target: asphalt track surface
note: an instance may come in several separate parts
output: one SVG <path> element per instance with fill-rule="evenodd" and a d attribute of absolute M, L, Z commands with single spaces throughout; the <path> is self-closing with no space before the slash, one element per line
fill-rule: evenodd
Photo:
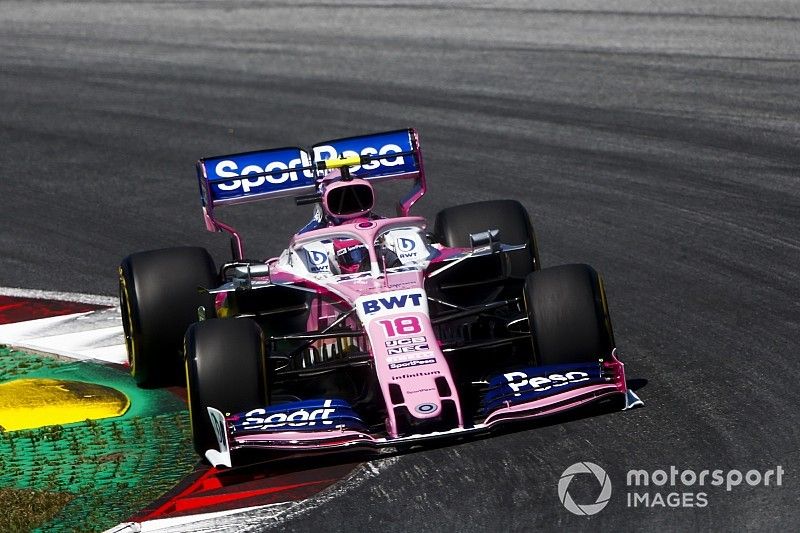
<path fill-rule="evenodd" d="M 116 264 L 130 251 L 183 244 L 208 245 L 219 262 L 227 257 L 227 240 L 204 232 L 192 164 L 199 157 L 412 126 L 420 129 L 431 190 L 416 212 L 430 217 L 446 205 L 491 198 L 518 198 L 533 215 L 544 266 L 585 261 L 604 273 L 619 346 L 647 407 L 632 412 L 590 417 L 373 462 L 378 472 L 317 506 L 276 522 L 248 522 L 256 530 L 272 524 L 291 530 L 440 530 L 607 529 L 630 530 L 748 529 L 797 530 L 800 525 L 798 384 L 800 325 L 800 102 L 800 7 L 793 2 L 589 1 L 436 3 L 198 2 L 57 2 L 0 2 L 0 285 L 114 295 Z M 629 469 L 668 469 L 672 464 L 682 470 L 785 468 L 782 487 L 650 487 L 649 492 L 707 492 L 708 506 L 701 508 L 629 508 L 624 480 Z M 249 257 L 274 255 L 309 212 L 282 201 L 231 209 L 229 217 L 250 236 Z M 592 517 L 573 516 L 562 507 L 555 488 L 563 470 L 578 461 L 593 461 L 607 470 L 615 491 L 607 508 Z M 575 498 L 593 501 L 599 485 L 574 481 Z"/>

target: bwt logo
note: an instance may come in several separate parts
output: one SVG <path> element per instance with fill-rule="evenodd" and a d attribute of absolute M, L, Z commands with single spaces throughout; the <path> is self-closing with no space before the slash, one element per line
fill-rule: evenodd
<path fill-rule="evenodd" d="M 328 257 L 325 253 L 317 251 L 308 250 L 307 252 L 309 257 L 310 262 L 315 266 L 321 266 L 327 264 Z"/>
<path fill-rule="evenodd" d="M 400 309 L 411 306 L 418 307 L 422 305 L 422 301 L 424 296 L 422 293 L 406 294 L 399 296 L 392 296 L 385 298 L 378 298 L 371 300 L 362 301 L 362 309 L 366 315 L 372 314 L 384 310 Z"/>
<path fill-rule="evenodd" d="M 408 252 L 412 251 L 416 247 L 416 243 L 413 239 L 403 238 L 397 238 L 398 247 L 399 251 L 404 252 Z"/>
<path fill-rule="evenodd" d="M 299 177 L 297 171 L 273 174 L 244 179 L 243 176 L 283 170 L 288 170 L 310 166 L 311 162 L 305 154 L 301 152 L 301 157 L 291 160 L 287 163 L 280 161 L 274 161 L 267 163 L 263 166 L 252 164 L 246 166 L 240 170 L 236 161 L 230 160 L 223 160 L 216 165 L 214 171 L 221 178 L 243 178 L 235 179 L 228 183 L 217 183 L 216 186 L 222 191 L 233 191 L 241 188 L 244 193 L 249 193 L 252 189 L 257 189 L 265 184 L 280 185 L 289 181 L 293 182 L 298 181 Z M 301 175 L 310 180 L 314 178 L 313 170 L 304 170 Z"/>
<path fill-rule="evenodd" d="M 364 147 L 358 152 L 351 150 L 344 150 L 340 153 L 332 146 L 325 145 L 315 147 L 314 151 L 315 161 L 325 160 L 338 159 L 341 157 L 367 156 L 388 155 L 404 152 L 401 147 L 395 144 L 387 144 L 378 149 L 374 147 Z M 403 156 L 395 156 L 397 157 L 374 160 L 362 166 L 357 165 L 350 167 L 352 172 L 357 172 L 361 169 L 368 170 L 372 170 L 377 169 L 382 166 L 387 167 L 401 166 L 405 164 L 405 160 Z"/>
<path fill-rule="evenodd" d="M 514 396 L 520 396 L 521 392 L 526 392 L 522 389 L 529 388 L 531 390 L 539 392 L 548 390 L 551 388 L 558 387 L 589 380 L 589 373 L 578 371 L 569 372 L 562 374 L 551 374 L 547 376 L 538 376 L 530 377 L 523 372 L 516 371 L 504 374 L 508 382 L 508 386 L 515 392 Z"/>

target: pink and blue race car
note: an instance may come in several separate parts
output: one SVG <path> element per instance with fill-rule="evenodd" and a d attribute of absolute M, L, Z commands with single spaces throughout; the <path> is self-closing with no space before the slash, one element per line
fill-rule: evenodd
<path fill-rule="evenodd" d="M 409 215 L 412 207 L 427 191 L 418 133 L 410 129 L 327 141 L 307 150 L 291 147 L 207 158 L 197 162 L 204 219 L 208 230 L 230 234 L 233 260 L 217 268 L 206 249 L 190 247 L 132 253 L 120 264 L 120 298 L 131 371 L 140 387 L 186 383 L 195 449 L 216 466 L 230 466 L 237 450 L 321 451 L 360 448 L 401 447 L 425 440 L 482 432 L 508 422 L 539 418 L 600 401 L 625 409 L 642 403 L 626 385 L 623 364 L 618 360 L 602 280 L 594 268 L 580 263 L 541 269 L 534 230 L 524 206 L 513 200 L 482 201 L 441 210 L 431 228 L 423 218 Z M 280 256 L 264 261 L 247 260 L 240 233 L 216 217 L 223 206 L 287 196 L 314 207 L 313 219 L 292 237 Z M 398 204 L 395 218 L 374 214 L 375 186 L 386 180 L 406 180 L 411 190 Z"/>

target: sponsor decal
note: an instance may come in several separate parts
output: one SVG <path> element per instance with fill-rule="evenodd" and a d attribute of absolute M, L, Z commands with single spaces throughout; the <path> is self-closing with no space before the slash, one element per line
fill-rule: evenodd
<path fill-rule="evenodd" d="M 424 336 L 417 336 L 413 337 L 403 338 L 385 341 L 385 347 L 389 348 L 394 347 L 408 345 L 412 345 L 422 343 L 426 343 L 428 339 Z"/>
<path fill-rule="evenodd" d="M 393 363 L 426 359 L 436 356 L 431 352 L 425 353 L 414 353 L 404 354 L 398 355 L 386 356 L 386 363 Z"/>
<path fill-rule="evenodd" d="M 312 149 L 315 161 L 321 161 L 348 157 L 368 156 L 377 158 L 361 166 L 355 165 L 350 167 L 352 174 L 370 177 L 393 175 L 418 171 L 418 166 L 414 157 L 409 155 L 397 155 L 412 150 L 411 137 L 408 130 L 393 131 L 328 141 L 317 144 Z"/>
<path fill-rule="evenodd" d="M 416 406 L 415 411 L 422 414 L 427 414 L 432 413 L 438 410 L 438 406 L 433 403 L 424 403 Z"/>
<path fill-rule="evenodd" d="M 400 154 L 412 151 L 411 136 L 407 130 L 396 131 L 323 142 L 314 146 L 311 153 L 299 148 L 281 148 L 207 158 L 202 161 L 211 185 L 210 195 L 212 201 L 233 200 L 259 195 L 271 196 L 296 194 L 303 190 L 313 190 L 316 173 L 312 163 L 341 157 L 372 156 L 380 158 L 362 165 L 351 166 L 351 173 L 356 176 L 360 174 L 370 177 L 388 176 L 416 172 L 420 169 L 414 157 Z"/>
<path fill-rule="evenodd" d="M 311 264 L 318 267 L 327 263 L 327 254 L 317 251 L 309 250 L 307 251 Z"/>
<path fill-rule="evenodd" d="M 303 247 L 308 259 L 307 263 L 309 271 L 313 273 L 330 273 L 330 264 L 327 252 L 322 244 L 316 243 L 312 243 Z"/>
<path fill-rule="evenodd" d="M 398 247 L 399 252 L 410 252 L 414 250 L 416 246 L 416 242 L 412 239 L 404 238 L 400 237 L 397 239 Z"/>
<path fill-rule="evenodd" d="M 385 238 L 386 246 L 394 251 L 398 258 L 405 264 L 411 264 L 426 260 L 429 255 L 429 251 L 420 235 L 418 230 L 405 229 L 389 231 Z"/>
<path fill-rule="evenodd" d="M 407 390 L 407 394 L 416 394 L 424 392 L 428 392 L 436 390 L 435 388 L 424 388 L 420 389 L 408 391 Z"/>
<path fill-rule="evenodd" d="M 256 409 L 235 415 L 232 419 L 232 433 L 243 432 L 317 431 L 335 429 L 347 429 L 359 431 L 365 431 L 366 427 L 358 415 L 346 401 L 339 399 L 315 399 L 288 403 Z"/>
<path fill-rule="evenodd" d="M 396 347 L 387 349 L 387 355 L 394 355 L 410 353 L 421 352 L 427 352 L 431 350 L 429 346 L 426 342 L 425 344 L 411 345 Z"/>
<path fill-rule="evenodd" d="M 482 400 L 483 412 L 488 414 L 497 409 L 537 400 L 537 399 L 595 384 L 609 384 L 608 379 L 603 376 L 600 363 L 587 363 L 562 364 L 539 367 L 531 367 L 496 375 L 490 378 L 488 390 Z"/>
<path fill-rule="evenodd" d="M 336 147 L 329 145 L 319 145 L 314 147 L 314 156 L 316 161 L 329 160 L 361 156 L 390 156 L 401 153 L 404 151 L 398 144 L 386 144 L 379 147 L 369 146 L 365 146 L 356 151 L 352 149 L 345 149 L 339 152 Z M 402 156 L 394 156 L 372 161 L 362 166 L 356 165 L 350 167 L 352 173 L 357 173 L 360 169 L 369 170 L 374 170 L 380 167 L 396 167 L 405 165 L 407 160 Z"/>
<path fill-rule="evenodd" d="M 322 265 L 327 259 L 327 254 L 322 252 L 314 251 L 308 251 L 309 257 L 311 262 L 315 265 Z"/>
<path fill-rule="evenodd" d="M 362 296 L 356 299 L 354 304 L 359 317 L 367 326 L 375 319 L 381 318 L 385 320 L 377 320 L 381 325 L 385 333 L 385 338 L 378 337 L 375 340 L 381 343 L 388 339 L 409 337 L 423 334 L 424 316 L 428 314 L 428 306 L 427 297 L 424 289 L 418 288 L 395 290 Z"/>
<path fill-rule="evenodd" d="M 435 358 L 429 358 L 427 359 L 413 360 L 404 362 L 396 363 L 390 363 L 389 366 L 390 369 L 400 369 L 405 368 L 425 365 L 437 363 Z"/>
<path fill-rule="evenodd" d="M 534 376 L 530 377 L 524 372 L 515 371 L 504 374 L 508 387 L 514 391 L 514 396 L 520 396 L 521 392 L 533 391 L 540 392 L 555 388 L 590 380 L 589 374 L 582 371 L 572 371 L 561 374 L 555 373 L 544 376 Z"/>
<path fill-rule="evenodd" d="M 304 408 L 288 413 L 280 412 L 267 415 L 267 410 L 262 408 L 251 410 L 245 414 L 245 419 L 241 424 L 241 428 L 246 430 L 283 428 L 287 429 L 296 428 L 303 428 L 317 426 L 329 426 L 334 424 L 332 418 L 337 411 L 332 405 L 332 400 L 325 400 L 320 408 L 309 410 Z"/>
<path fill-rule="evenodd" d="M 210 158 L 204 160 L 208 178 L 212 181 L 211 193 L 214 200 L 239 198 L 264 193 L 274 193 L 312 186 L 314 182 L 314 170 L 300 170 L 310 166 L 312 162 L 309 153 L 297 148 L 268 150 Z"/>
<path fill-rule="evenodd" d="M 411 374 L 404 374 L 394 377 L 394 379 L 408 379 L 427 376 L 435 375 L 439 375 L 442 373 L 437 370 L 433 370 L 435 371 L 419 372 Z"/>
<path fill-rule="evenodd" d="M 421 307 L 426 296 L 421 292 L 413 292 L 400 295 L 395 295 L 363 300 L 361 304 L 364 314 L 368 315 L 384 311 L 405 309 L 411 307 Z"/>
<path fill-rule="evenodd" d="M 344 256 L 352 252 L 357 250 L 361 250 L 366 251 L 366 247 L 362 244 L 356 244 L 337 249 L 336 254 L 337 258 Z"/>
<path fill-rule="evenodd" d="M 417 281 L 410 281 L 396 282 L 390 278 L 389 282 L 389 286 L 396 289 L 408 288 L 413 287 L 417 285 Z M 405 267 L 395 267 L 397 273 L 398 272 Z M 395 269 L 390 269 L 393 270 Z"/>
<path fill-rule="evenodd" d="M 230 160 L 219 161 L 214 168 L 215 173 L 221 178 L 237 178 L 253 174 L 259 174 L 282 170 L 287 170 L 310 165 L 306 157 L 293 159 L 286 163 L 279 161 L 275 161 L 268 163 L 262 167 L 260 164 L 246 166 L 240 170 L 236 161 Z M 266 184 L 280 185 L 290 181 L 295 182 L 300 180 L 296 171 L 278 174 L 269 174 L 252 178 L 235 179 L 229 182 L 218 183 L 217 187 L 222 191 L 232 191 L 240 189 L 246 194 Z M 313 171 L 302 171 L 303 175 L 308 178 L 313 178 Z"/>

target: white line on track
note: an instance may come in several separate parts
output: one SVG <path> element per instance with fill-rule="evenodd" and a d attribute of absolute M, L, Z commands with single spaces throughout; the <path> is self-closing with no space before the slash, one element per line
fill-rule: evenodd
<path fill-rule="evenodd" d="M 0 325 L 0 344 L 5 344 L 15 347 L 71 359 L 84 360 L 93 360 L 121 364 L 128 363 L 119 309 L 117 299 L 106 296 L 0 287 L 0 295 L 24 298 L 43 299 L 91 304 L 110 307 L 102 310 L 70 314 Z"/>
<path fill-rule="evenodd" d="M 82 303 L 109 306 L 117 305 L 119 301 L 117 297 L 88 294 L 29 289 L 5 287 L 0 287 L 0 296 L 4 296 L 30 298 Z"/>

